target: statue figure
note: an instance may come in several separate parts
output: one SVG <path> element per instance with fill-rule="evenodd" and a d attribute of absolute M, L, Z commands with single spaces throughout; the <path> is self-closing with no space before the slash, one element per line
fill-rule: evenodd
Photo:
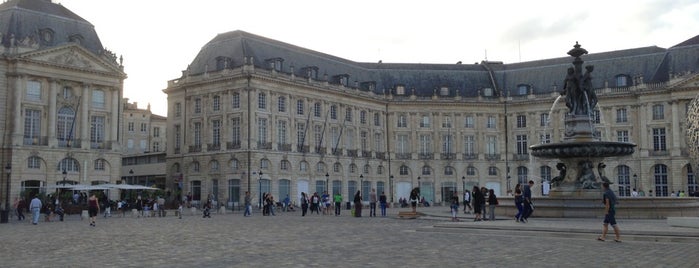
<path fill-rule="evenodd" d="M 573 67 L 569 67 L 567 71 L 567 75 L 564 81 L 564 86 L 561 95 L 565 95 L 566 105 L 569 109 L 569 113 L 574 114 L 578 108 L 577 107 L 577 103 L 576 99 L 578 85 L 577 80 L 575 76 L 575 72 Z"/>
<path fill-rule="evenodd" d="M 607 166 L 603 163 L 601 161 L 598 165 L 598 173 L 600 177 L 600 181 L 601 180 L 610 184 L 613 184 L 606 176 L 604 169 Z"/>
<path fill-rule="evenodd" d="M 582 92 L 584 93 L 582 97 L 582 103 L 587 111 L 587 113 L 582 114 L 590 114 L 594 109 L 597 103 L 597 99 L 596 95 L 592 86 L 592 78 L 591 73 L 595 67 L 592 65 L 585 66 L 586 72 L 583 76 L 582 83 Z"/>
<path fill-rule="evenodd" d="M 559 186 L 561 182 L 563 182 L 565 178 L 567 170 L 565 169 L 567 169 L 564 163 L 558 163 L 556 166 L 557 170 L 559 171 L 559 175 L 555 177 L 551 180 L 551 185 L 554 187 Z"/>
<path fill-rule="evenodd" d="M 595 189 L 599 188 L 599 183 L 596 182 L 596 178 L 593 172 L 593 164 L 589 161 L 580 161 L 579 166 L 580 170 L 578 180 L 579 183 L 583 189 Z"/>

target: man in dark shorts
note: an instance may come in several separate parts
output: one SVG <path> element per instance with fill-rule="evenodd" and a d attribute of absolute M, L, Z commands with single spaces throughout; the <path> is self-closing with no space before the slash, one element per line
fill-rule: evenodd
<path fill-rule="evenodd" d="M 620 232 L 615 219 L 615 207 L 617 200 L 617 198 L 613 191 L 609 187 L 609 183 L 605 182 L 603 184 L 603 202 L 605 206 L 605 217 L 603 225 L 603 230 L 602 235 L 597 238 L 598 241 L 605 241 L 608 230 L 608 225 L 612 225 L 615 235 L 614 242 L 621 242 L 620 236 Z"/>

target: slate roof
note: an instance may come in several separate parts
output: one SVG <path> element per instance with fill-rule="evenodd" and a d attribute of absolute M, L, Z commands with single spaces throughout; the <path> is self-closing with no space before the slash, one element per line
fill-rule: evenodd
<path fill-rule="evenodd" d="M 26 38 L 32 38 L 42 48 L 57 46 L 70 42 L 70 36 L 80 36 L 81 39 L 80 44 L 87 49 L 96 54 L 100 54 L 103 49 L 101 42 L 92 24 L 74 13 L 60 4 L 55 4 L 48 0 L 11 0 L 4 3 L 0 4 L 0 32 L 2 36 L 1 44 L 7 48 L 10 44 L 10 39 L 12 34 L 17 42 Z M 53 37 L 44 39 L 43 32 L 51 32 Z"/>
<path fill-rule="evenodd" d="M 375 92 L 381 94 L 394 90 L 396 85 L 403 85 L 410 94 L 414 88 L 417 96 L 430 96 L 443 85 L 449 87 L 452 95 L 456 94 L 469 97 L 477 96 L 482 89 L 489 88 L 500 90 L 500 94 L 516 95 L 518 85 L 528 85 L 534 93 L 549 93 L 555 89 L 560 90 L 568 67 L 572 66 L 573 58 L 569 56 L 518 63 L 483 62 L 476 64 L 424 64 L 402 63 L 375 63 L 357 62 L 293 45 L 242 31 L 237 30 L 219 34 L 202 48 L 188 68 L 188 73 L 194 75 L 217 69 L 216 57 L 227 57 L 231 59 L 230 68 L 236 68 L 242 66 L 246 57 L 253 57 L 256 68 L 270 69 L 267 59 L 282 58 L 283 62 L 281 72 L 288 73 L 294 72 L 296 76 L 306 77 L 305 67 L 317 67 L 318 72 L 317 79 L 322 80 L 326 79 L 333 83 L 332 77 L 345 74 L 350 76 L 348 86 L 353 87 L 355 82 L 375 82 Z M 645 83 L 668 81 L 670 73 L 689 72 L 697 72 L 699 68 L 699 36 L 667 49 L 653 46 L 590 54 L 582 56 L 586 65 L 594 65 L 593 80 L 595 88 L 603 88 L 606 82 L 611 87 L 615 86 L 616 76 L 623 75 L 633 78 L 642 76 Z M 563 56 L 572 45 L 569 48 L 561 48 Z M 491 79 L 491 73 L 495 83 Z"/>

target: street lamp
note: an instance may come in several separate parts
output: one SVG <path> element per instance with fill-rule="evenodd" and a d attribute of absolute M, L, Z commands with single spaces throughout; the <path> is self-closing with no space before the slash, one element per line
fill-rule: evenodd
<path fill-rule="evenodd" d="M 395 176 L 391 175 L 389 177 L 389 183 L 390 199 L 390 203 L 392 203 L 394 202 L 393 185 L 393 181 L 394 177 Z"/>
<path fill-rule="evenodd" d="M 637 189 L 637 174 L 635 174 L 633 175 L 634 183 L 634 189 L 638 190 Z"/>
<path fill-rule="evenodd" d="M 462 176 L 462 182 L 463 188 L 463 192 L 467 191 L 466 190 L 465 176 Z"/>
<path fill-rule="evenodd" d="M 258 208 L 262 209 L 262 198 L 263 200 L 261 189 L 261 179 L 263 174 L 261 170 L 259 171 L 258 172 L 258 191 L 259 199 Z M 254 171 L 253 174 L 255 173 Z"/>
<path fill-rule="evenodd" d="M 418 187 L 419 189 L 421 185 L 420 184 L 421 177 L 419 177 L 417 178 L 418 182 Z"/>
<path fill-rule="evenodd" d="M 326 176 L 326 192 L 329 192 L 329 175 L 326 171 L 325 178 Z"/>
<path fill-rule="evenodd" d="M 0 218 L 0 223 L 8 223 L 9 221 L 9 209 L 10 197 L 9 199 L 10 191 L 10 183 L 11 171 L 11 167 L 9 163 L 6 164 L 5 170 L 7 175 L 6 184 L 5 199 L 5 203 L 4 210 L 1 211 Z"/>

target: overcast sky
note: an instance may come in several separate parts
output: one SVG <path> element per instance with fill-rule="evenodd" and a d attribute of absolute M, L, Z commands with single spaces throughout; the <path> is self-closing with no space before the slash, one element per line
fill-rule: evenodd
<path fill-rule="evenodd" d="M 269 0 L 263 1 L 195 0 L 52 0 L 63 5 L 93 24 L 104 46 L 124 58 L 124 67 L 127 74 L 124 96 L 144 109 L 149 102 L 155 114 L 167 115 L 166 95 L 162 91 L 170 80 L 179 78 L 203 46 L 219 33 L 240 30 L 358 62 L 411 63 L 475 63 L 485 59 L 510 63 L 567 56 L 566 52 L 578 41 L 591 53 L 650 46 L 668 48 L 699 34 L 699 0 L 581 1 L 441 1 L 397 1 L 375 0 L 331 1 L 326 0 L 310 1 Z"/>

